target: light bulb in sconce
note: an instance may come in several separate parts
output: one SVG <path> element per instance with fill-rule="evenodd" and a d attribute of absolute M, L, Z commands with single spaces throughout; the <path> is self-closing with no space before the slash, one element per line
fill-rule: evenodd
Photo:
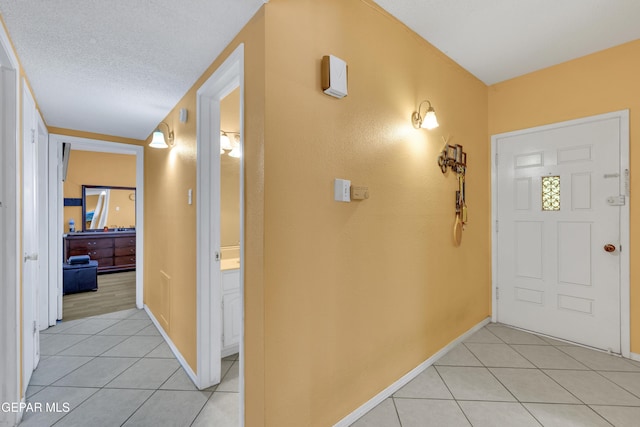
<path fill-rule="evenodd" d="M 421 127 L 430 130 L 436 128 L 439 126 L 435 112 L 435 110 L 431 106 L 427 111 L 426 113 L 422 124 Z"/>
<path fill-rule="evenodd" d="M 228 155 L 231 157 L 236 158 L 240 158 L 242 154 L 241 155 L 241 150 L 239 146 L 235 147 L 234 147 Z"/>
<path fill-rule="evenodd" d="M 240 138 L 240 134 L 237 132 L 227 131 L 221 130 L 220 143 L 220 155 L 227 153 L 231 157 L 237 158 L 241 157 Z M 231 137 L 234 137 L 232 142 Z"/>
<path fill-rule="evenodd" d="M 167 148 L 168 146 L 166 142 L 163 134 L 160 130 L 156 130 L 156 131 L 153 132 L 152 142 L 148 145 L 153 148 Z"/>
<path fill-rule="evenodd" d="M 153 148 L 158 148 L 163 149 L 173 145 L 174 136 L 174 132 L 170 129 L 167 123 L 161 122 L 153 133 L 151 143 L 148 145 Z M 167 137 L 165 140 L 165 135 L 160 129 L 161 125 L 166 126 L 167 130 Z M 167 139 L 170 142 L 167 145 Z"/>
<path fill-rule="evenodd" d="M 224 153 L 224 149 L 228 151 L 233 149 L 232 145 L 229 137 L 225 131 L 221 131 L 220 141 L 221 153 L 222 154 Z"/>
<path fill-rule="evenodd" d="M 426 100 L 420 103 L 418 109 L 412 115 L 412 123 L 415 128 L 423 128 L 429 130 L 436 128 L 439 126 L 436 115 L 435 110 L 431 105 L 430 101 Z M 427 110 L 425 112 L 423 117 L 420 112 L 421 108 L 424 103 L 428 104 Z"/>
<path fill-rule="evenodd" d="M 235 158 L 240 158 L 242 155 L 240 141 L 240 137 L 238 134 L 234 135 L 233 149 L 229 152 L 229 156 Z"/>

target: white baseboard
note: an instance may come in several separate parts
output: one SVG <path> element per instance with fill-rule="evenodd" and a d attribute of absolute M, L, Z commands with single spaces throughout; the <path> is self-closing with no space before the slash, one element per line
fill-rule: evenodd
<path fill-rule="evenodd" d="M 634 353 L 630 353 L 630 359 L 634 360 L 635 361 L 639 361 L 640 363 L 640 354 Z"/>
<path fill-rule="evenodd" d="M 491 318 L 487 317 L 443 348 L 389 386 L 351 413 L 334 425 L 334 427 L 348 427 L 371 410 L 393 394 L 416 377 L 449 351 L 454 347 L 490 322 Z"/>
<path fill-rule="evenodd" d="M 154 324 L 177 359 L 193 383 L 197 388 L 198 381 L 197 376 L 191 368 L 175 345 L 166 333 L 150 310 L 145 303 L 144 309 Z"/>

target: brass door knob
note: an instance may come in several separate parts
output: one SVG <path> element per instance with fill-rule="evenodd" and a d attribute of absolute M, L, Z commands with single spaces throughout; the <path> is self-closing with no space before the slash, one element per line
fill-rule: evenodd
<path fill-rule="evenodd" d="M 616 246 L 612 244 L 605 244 L 604 246 L 604 250 L 607 252 L 614 252 L 616 250 Z"/>

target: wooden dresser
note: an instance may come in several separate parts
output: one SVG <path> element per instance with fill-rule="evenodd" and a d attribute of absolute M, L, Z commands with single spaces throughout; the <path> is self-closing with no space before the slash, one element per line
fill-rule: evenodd
<path fill-rule="evenodd" d="M 119 231 L 117 232 L 95 232 L 73 233 L 66 234 L 64 237 L 65 260 L 74 255 L 89 255 L 92 260 L 98 261 L 98 274 L 105 273 L 136 270 L 136 235 L 135 231 Z"/>

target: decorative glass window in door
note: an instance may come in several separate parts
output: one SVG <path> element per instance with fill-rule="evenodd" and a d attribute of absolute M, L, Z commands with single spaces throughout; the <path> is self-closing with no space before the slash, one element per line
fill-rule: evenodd
<path fill-rule="evenodd" d="M 542 179 L 542 211 L 560 211 L 560 176 L 543 176 Z"/>

